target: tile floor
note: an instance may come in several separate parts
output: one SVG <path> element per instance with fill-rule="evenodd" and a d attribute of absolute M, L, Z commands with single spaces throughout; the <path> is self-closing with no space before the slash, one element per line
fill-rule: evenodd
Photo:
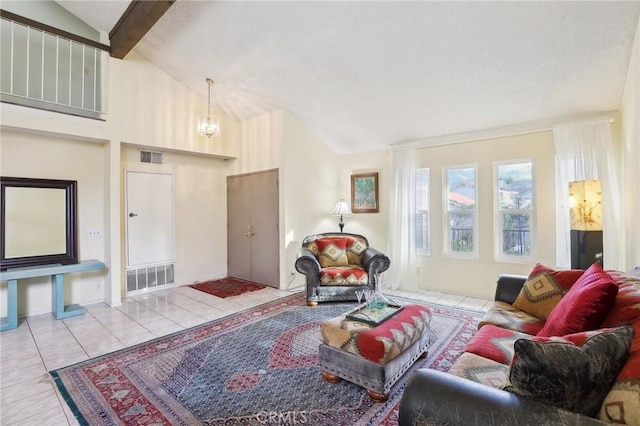
<path fill-rule="evenodd" d="M 77 421 L 55 388 L 47 372 L 62 367 L 184 329 L 265 303 L 292 294 L 292 292 L 268 288 L 234 297 L 224 299 L 184 286 L 125 298 L 121 306 L 112 308 L 103 303 L 84 306 L 88 310 L 84 315 L 63 320 L 56 320 L 49 314 L 19 319 L 19 328 L 0 333 L 0 424 L 5 426 L 12 425 L 44 426 L 76 425 Z M 487 300 L 424 290 L 417 292 L 389 291 L 384 294 L 410 297 L 443 304 L 482 310 L 486 310 L 491 303 Z"/>

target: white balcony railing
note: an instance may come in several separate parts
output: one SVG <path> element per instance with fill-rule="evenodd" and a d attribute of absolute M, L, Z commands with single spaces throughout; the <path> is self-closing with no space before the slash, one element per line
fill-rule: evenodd
<path fill-rule="evenodd" d="M 105 101 L 104 68 L 107 58 L 106 46 L 24 18 L 2 11 L 0 26 L 0 100 L 4 102 L 97 119 L 103 119 Z"/>

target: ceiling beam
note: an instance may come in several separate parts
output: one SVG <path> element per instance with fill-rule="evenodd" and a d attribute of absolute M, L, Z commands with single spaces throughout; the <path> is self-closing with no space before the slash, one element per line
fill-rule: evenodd
<path fill-rule="evenodd" d="M 176 0 L 163 0 L 155 1 L 133 0 L 109 34 L 111 48 L 110 55 L 115 58 L 120 59 L 124 58 L 170 7 Z"/>

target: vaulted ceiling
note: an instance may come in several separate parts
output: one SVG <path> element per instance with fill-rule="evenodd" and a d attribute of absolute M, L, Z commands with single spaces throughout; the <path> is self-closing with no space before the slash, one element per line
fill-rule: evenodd
<path fill-rule="evenodd" d="M 177 0 L 137 44 L 133 50 L 206 99 L 206 77 L 213 78 L 212 103 L 231 117 L 244 120 L 281 107 L 291 112 L 318 137 L 340 154 L 386 148 L 391 144 L 491 128 L 619 109 L 638 20 L 640 1 L 433 2 L 359 1 L 201 1 Z M 59 4 L 96 29 L 109 33 L 129 4 L 125 1 L 77 1 L 59 0 Z"/>

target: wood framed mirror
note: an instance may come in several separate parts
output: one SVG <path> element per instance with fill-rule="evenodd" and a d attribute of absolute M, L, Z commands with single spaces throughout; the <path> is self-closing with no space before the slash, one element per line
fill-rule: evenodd
<path fill-rule="evenodd" d="M 77 202 L 77 181 L 10 177 L 0 177 L 0 269 L 53 264 L 69 264 L 78 263 L 76 210 Z"/>

